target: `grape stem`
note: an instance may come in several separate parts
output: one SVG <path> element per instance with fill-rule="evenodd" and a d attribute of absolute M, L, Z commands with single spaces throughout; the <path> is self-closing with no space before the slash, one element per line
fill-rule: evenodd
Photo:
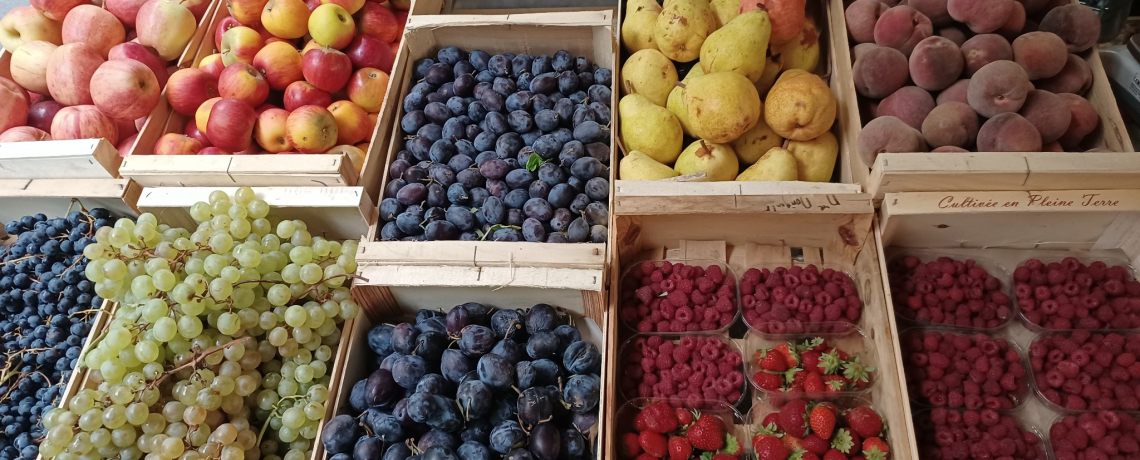
<path fill-rule="evenodd" d="M 157 387 L 169 376 L 187 368 L 194 367 L 208 356 L 219 351 L 236 344 L 249 341 L 254 338 L 250 336 L 246 336 L 206 350 L 190 361 L 167 371 L 157 378 L 150 386 Z"/>
<path fill-rule="evenodd" d="M 260 445 L 266 430 L 270 424 L 271 419 L 276 416 L 277 416 L 283 402 L 289 400 L 299 399 L 304 396 L 297 394 L 299 395 L 293 395 L 280 398 L 278 402 L 274 404 L 272 411 L 266 419 L 259 432 L 257 439 L 257 444 Z"/>

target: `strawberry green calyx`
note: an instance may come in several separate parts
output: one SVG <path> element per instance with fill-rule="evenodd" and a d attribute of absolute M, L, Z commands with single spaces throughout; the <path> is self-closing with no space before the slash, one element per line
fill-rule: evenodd
<path fill-rule="evenodd" d="M 860 381 L 865 382 L 869 382 L 869 377 L 870 373 L 875 371 L 874 366 L 864 366 L 860 361 L 858 357 L 854 357 L 843 365 L 844 369 L 844 377 L 854 382 Z"/>
<path fill-rule="evenodd" d="M 805 341 L 805 342 L 796 349 L 799 351 L 811 350 L 823 345 L 824 341 L 821 337 L 817 337 Z"/>
<path fill-rule="evenodd" d="M 864 456 L 867 460 L 885 460 L 887 457 L 887 453 L 882 452 L 876 445 L 869 450 L 865 450 L 862 452 Z"/>
<path fill-rule="evenodd" d="M 821 355 L 818 366 L 822 369 L 824 374 L 837 374 L 839 371 L 842 364 L 842 361 L 839 356 L 837 350 L 834 349 L 826 354 Z"/>
<path fill-rule="evenodd" d="M 724 447 L 717 452 L 720 453 L 732 455 L 736 455 L 740 450 L 740 445 L 738 441 L 735 436 L 726 433 L 725 438 Z"/>
<path fill-rule="evenodd" d="M 841 427 L 836 433 L 832 439 L 831 447 L 836 449 L 845 454 L 849 454 L 855 451 L 855 445 L 850 433 L 847 429 Z"/>
<path fill-rule="evenodd" d="M 779 429 L 775 423 L 769 423 L 768 425 L 762 426 L 754 430 L 754 435 L 774 436 L 778 438 L 782 438 L 785 433 L 779 432 Z"/>

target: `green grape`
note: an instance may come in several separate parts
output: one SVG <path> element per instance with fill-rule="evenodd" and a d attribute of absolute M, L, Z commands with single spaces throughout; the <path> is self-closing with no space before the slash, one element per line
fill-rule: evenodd
<path fill-rule="evenodd" d="M 55 457 L 62 453 L 66 445 L 51 441 L 52 440 L 45 440 L 40 444 L 39 453 L 45 457 Z"/>
<path fill-rule="evenodd" d="M 330 347 L 325 345 L 321 345 L 313 353 L 314 358 L 317 360 L 326 362 L 332 359 L 333 353 Z"/>
<path fill-rule="evenodd" d="M 300 275 L 302 266 L 291 263 L 282 268 L 281 273 L 282 280 L 290 284 L 297 283 L 301 281 L 301 277 Z"/>
<path fill-rule="evenodd" d="M 258 393 L 257 398 L 257 403 L 258 407 L 264 410 L 271 410 L 277 403 L 280 399 L 276 391 L 269 389 L 265 389 Z"/>
<path fill-rule="evenodd" d="M 210 236 L 209 245 L 212 251 L 216 253 L 225 253 L 230 251 L 233 246 L 233 239 L 228 234 L 221 233 Z"/>
<path fill-rule="evenodd" d="M 189 428 L 186 424 L 179 422 L 175 423 L 169 424 L 163 433 L 169 437 L 178 438 L 182 438 L 186 436 L 189 432 Z"/>
<path fill-rule="evenodd" d="M 255 378 L 251 376 L 243 375 L 235 378 L 235 386 L 234 393 L 243 397 L 250 395 L 257 389 L 259 384 Z"/>
<path fill-rule="evenodd" d="M 136 344 L 134 350 L 136 358 L 143 363 L 153 363 L 159 358 L 159 347 L 155 342 L 148 340 L 142 340 Z"/>
<path fill-rule="evenodd" d="M 303 306 L 299 305 L 291 305 L 286 311 L 284 315 L 284 319 L 287 324 L 292 327 L 303 327 L 308 318 L 307 312 Z"/>
<path fill-rule="evenodd" d="M 155 294 L 156 290 L 155 286 L 153 285 L 151 277 L 147 275 L 142 275 L 134 278 L 131 282 L 131 291 L 136 297 L 143 298 L 150 298 Z"/>
<path fill-rule="evenodd" d="M 99 259 L 92 259 L 85 268 L 84 273 L 88 280 L 94 283 L 99 283 L 105 279 L 103 272 L 104 261 Z"/>
<path fill-rule="evenodd" d="M 208 289 L 208 281 L 206 277 L 199 273 L 189 274 L 185 279 L 184 283 L 191 287 L 194 295 L 202 296 Z M 196 258 L 191 260 L 197 260 Z"/>
<path fill-rule="evenodd" d="M 103 411 L 103 425 L 111 429 L 115 429 L 123 426 L 126 422 L 126 410 L 124 406 L 115 404 L 108 407 Z"/>
<path fill-rule="evenodd" d="M 212 277 L 216 277 L 220 275 L 222 269 L 227 266 L 226 258 L 217 254 L 211 254 L 205 258 L 203 267 L 206 274 Z"/>
<path fill-rule="evenodd" d="M 222 450 L 218 460 L 245 460 L 244 452 L 242 449 L 236 446 L 225 446 Z"/>
<path fill-rule="evenodd" d="M 212 210 L 209 204 L 204 202 L 197 202 L 190 206 L 190 217 L 196 221 L 204 221 L 209 219 L 212 215 Z"/>
<path fill-rule="evenodd" d="M 324 277 L 328 280 L 324 283 L 330 287 L 339 287 L 344 284 L 347 278 L 345 269 L 338 265 L 330 265 L 324 269 Z"/>
<path fill-rule="evenodd" d="M 146 301 L 143 307 L 143 319 L 152 324 L 160 318 L 166 317 L 169 312 L 169 310 L 165 302 L 160 299 L 153 299 Z"/>
<path fill-rule="evenodd" d="M 175 320 L 169 317 L 163 317 L 156 320 L 152 329 L 154 338 L 160 342 L 165 343 L 169 342 L 173 340 L 178 331 L 178 325 Z"/>
<path fill-rule="evenodd" d="M 141 426 L 143 433 L 151 435 L 159 434 L 163 432 L 168 424 L 166 420 L 162 415 L 155 413 L 151 413 L 147 415 L 145 422 Z"/>
<path fill-rule="evenodd" d="M 196 406 L 187 406 L 183 415 L 183 421 L 190 425 L 199 425 L 203 423 L 207 415 L 206 409 Z"/>
<path fill-rule="evenodd" d="M 314 263 L 309 263 L 301 267 L 300 277 L 302 282 L 310 285 L 319 283 L 322 280 L 324 273 L 320 266 Z"/>
<path fill-rule="evenodd" d="M 143 388 L 140 398 L 141 402 L 149 407 L 157 403 L 161 395 L 160 391 L 156 388 Z"/>
<path fill-rule="evenodd" d="M 115 280 L 122 280 L 128 273 L 126 265 L 122 260 L 116 259 L 111 259 L 102 264 L 104 279 Z"/>
<path fill-rule="evenodd" d="M 246 238 L 253 231 L 251 223 L 247 220 L 243 218 L 235 218 L 227 226 L 229 232 L 236 238 Z"/>
<path fill-rule="evenodd" d="M 213 216 L 210 222 L 210 227 L 214 230 L 220 231 L 224 231 L 228 230 L 230 224 L 232 223 L 233 219 L 224 213 Z M 228 252 L 227 250 L 222 252 Z"/>
<path fill-rule="evenodd" d="M 209 282 L 209 291 L 212 298 L 218 301 L 222 301 L 228 299 L 233 292 L 233 285 L 220 278 L 216 278 Z"/>
<path fill-rule="evenodd" d="M 308 383 L 312 381 L 314 377 L 313 369 L 310 366 L 307 365 L 303 366 L 299 366 L 294 373 L 296 381 L 299 383 Z"/>
<path fill-rule="evenodd" d="M 324 405 L 314 402 L 309 402 L 303 408 L 305 415 L 309 420 L 318 421 L 323 417 L 325 410 Z"/>
<path fill-rule="evenodd" d="M 295 231 L 296 231 L 296 227 L 293 221 L 287 220 L 282 220 L 278 225 L 276 231 L 276 235 L 280 238 L 284 239 L 287 238 L 291 238 Z"/>
<path fill-rule="evenodd" d="M 112 402 L 118 405 L 124 405 L 130 402 L 134 397 L 134 391 L 125 385 L 115 385 L 107 392 Z"/>
<path fill-rule="evenodd" d="M 243 251 L 237 256 L 237 260 L 242 267 L 258 267 L 263 262 L 263 258 L 261 254 L 255 250 L 249 249 Z"/>
<path fill-rule="evenodd" d="M 309 341 L 312 337 L 312 330 L 306 327 L 298 327 L 293 329 L 293 338 L 299 343 L 304 343 Z"/>
<path fill-rule="evenodd" d="M 306 394 L 307 399 L 316 403 L 323 403 L 327 401 L 329 394 L 328 387 L 322 384 L 317 384 L 310 387 Z"/>
<path fill-rule="evenodd" d="M 273 234 L 273 227 L 271 223 L 263 217 L 253 219 L 251 223 L 251 233 L 264 236 L 266 235 Z"/>
<path fill-rule="evenodd" d="M 131 236 L 131 232 L 127 230 L 119 228 L 113 228 L 108 235 L 108 242 L 115 248 L 120 248 L 129 243 Z"/>
<path fill-rule="evenodd" d="M 340 302 L 341 312 L 341 318 L 345 320 L 351 319 L 355 317 L 359 311 L 359 308 L 355 302 L 350 299 Z"/>
<path fill-rule="evenodd" d="M 79 428 L 85 431 L 91 432 L 96 430 L 103 426 L 102 415 L 102 410 L 95 407 L 84 412 L 82 416 L 79 417 L 78 424 Z M 49 426 L 45 422 L 45 427 Z"/>
<path fill-rule="evenodd" d="M 305 323 L 305 326 L 311 329 L 318 327 L 325 322 L 326 316 L 325 312 L 319 305 L 314 304 L 305 307 L 308 318 Z M 297 339 L 301 342 L 305 340 Z"/>
<path fill-rule="evenodd" d="M 100 370 L 105 380 L 109 382 L 119 382 L 125 373 L 125 369 L 118 359 L 111 358 L 104 361 L 99 367 Z"/>
<path fill-rule="evenodd" d="M 308 365 L 313 371 L 314 379 L 318 379 L 324 377 L 327 371 L 327 366 L 325 362 L 321 361 L 313 361 Z"/>
<path fill-rule="evenodd" d="M 241 271 L 239 268 L 227 265 L 221 269 L 219 276 L 227 282 L 232 284 L 233 283 L 237 283 L 241 278 Z"/>
<path fill-rule="evenodd" d="M 297 439 L 298 435 L 297 431 L 294 429 L 286 426 L 282 426 L 278 431 L 278 437 L 281 441 L 286 442 L 291 442 Z"/>
<path fill-rule="evenodd" d="M 299 429 L 306 421 L 306 417 L 302 408 L 295 406 L 285 410 L 282 416 L 282 422 L 284 427 Z"/>
<path fill-rule="evenodd" d="M 140 402 L 136 402 L 129 405 L 126 410 L 127 423 L 136 426 L 140 426 L 146 421 L 150 414 L 147 406 Z"/>
<path fill-rule="evenodd" d="M 277 392 L 280 396 L 284 397 L 296 395 L 298 391 L 299 387 L 296 381 L 287 379 L 282 379 L 277 387 Z"/>
<path fill-rule="evenodd" d="M 307 246 L 296 246 L 289 251 L 289 257 L 292 262 L 299 265 L 304 265 L 310 263 L 313 259 L 314 253 L 313 249 Z"/>
<path fill-rule="evenodd" d="M 86 392 L 80 392 L 71 398 L 68 405 L 71 412 L 77 415 L 80 415 L 86 412 L 93 407 L 94 401 L 90 394 Z"/>
<path fill-rule="evenodd" d="M 183 316 L 178 321 L 178 327 L 179 335 L 185 338 L 190 339 L 198 336 L 202 333 L 203 327 L 202 323 L 197 317 L 191 316 Z"/>
<path fill-rule="evenodd" d="M 289 333 L 285 328 L 281 327 L 277 327 L 269 332 L 268 339 L 269 343 L 275 347 L 283 346 L 288 339 Z"/>
<path fill-rule="evenodd" d="M 283 306 L 291 300 L 292 293 L 287 285 L 276 284 L 270 287 L 266 295 L 267 300 L 274 306 Z"/>

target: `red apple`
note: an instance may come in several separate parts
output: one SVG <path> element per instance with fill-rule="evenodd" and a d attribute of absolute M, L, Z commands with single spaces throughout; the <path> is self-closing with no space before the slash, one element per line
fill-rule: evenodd
<path fill-rule="evenodd" d="M 133 120 L 147 115 L 157 106 L 160 90 L 157 80 L 153 73 L 146 65 L 134 60 L 113 60 L 102 64 L 91 78 L 92 97 L 94 103 L 104 114 L 117 119 Z"/>
<path fill-rule="evenodd" d="M 131 156 L 132 150 L 139 134 L 135 134 L 117 143 L 117 147 L 120 157 L 125 158 Z"/>
<path fill-rule="evenodd" d="M 116 124 L 112 119 L 103 113 L 93 105 L 82 105 L 62 108 L 53 120 L 50 135 L 55 140 L 64 140 L 101 138 L 105 139 L 113 145 L 117 145 L 119 139 Z"/>
<path fill-rule="evenodd" d="M 29 116 L 29 108 L 28 101 L 22 93 L 13 89 L 7 85 L 0 85 L 0 131 L 5 131 L 11 128 L 27 124 Z M 0 80 L 8 80 L 1 77 Z"/>
<path fill-rule="evenodd" d="M 306 81 L 318 88 L 330 92 L 335 92 L 344 88 L 352 74 L 352 61 L 347 55 L 335 49 L 328 47 L 320 47 L 303 54 L 302 71 Z"/>
<path fill-rule="evenodd" d="M 230 153 L 213 146 L 209 146 L 202 149 L 198 152 L 198 155 L 229 155 Z"/>
<path fill-rule="evenodd" d="M 220 53 L 216 53 L 205 57 L 198 63 L 198 68 L 212 75 L 215 79 L 219 77 L 225 66 L 224 62 Z"/>
<path fill-rule="evenodd" d="M 47 65 L 51 56 L 58 47 L 51 43 L 44 41 L 31 41 L 23 44 L 17 49 L 11 53 L 10 64 L 10 71 L 11 79 L 22 88 L 34 93 L 45 94 L 49 93 L 47 85 Z"/>
<path fill-rule="evenodd" d="M 50 131 L 52 121 L 60 109 L 65 106 L 55 101 L 40 101 L 31 105 L 28 110 L 28 116 L 27 125 L 33 127 L 46 131 Z M 2 89 L 0 89 L 0 94 L 2 94 Z"/>
<path fill-rule="evenodd" d="M 115 123 L 120 138 L 122 138 L 136 134 L 140 131 L 141 125 L 136 125 L 136 120 L 130 120 L 112 119 Z"/>
<path fill-rule="evenodd" d="M 269 86 L 264 76 L 255 68 L 251 65 L 243 62 L 236 62 L 226 67 L 218 81 L 218 87 L 219 93 L 223 98 L 238 99 L 252 107 L 259 105 L 265 101 L 269 93 Z"/>
<path fill-rule="evenodd" d="M 256 54 L 264 45 L 264 40 L 258 32 L 250 27 L 238 26 L 227 30 L 223 35 L 221 50 L 223 61 L 227 66 L 235 62 L 242 62 L 251 63 L 253 58 Z"/>
<path fill-rule="evenodd" d="M 357 35 L 345 51 L 356 68 L 370 67 L 379 69 L 390 74 L 394 61 L 391 45 L 375 37 L 367 35 Z"/>
<path fill-rule="evenodd" d="M 347 92 L 350 100 L 368 112 L 378 112 L 381 108 L 385 98 L 389 83 L 389 75 L 379 69 L 369 68 L 361 68 L 354 73 L 347 86 Z"/>
<path fill-rule="evenodd" d="M 366 111 L 352 102 L 343 100 L 335 102 L 327 108 L 335 119 L 338 129 L 336 144 L 354 144 L 370 138 L 374 127 Z"/>
<path fill-rule="evenodd" d="M 190 119 L 185 125 L 184 134 L 199 141 L 203 146 L 208 147 L 212 145 L 207 138 L 198 128 L 194 119 Z"/>
<path fill-rule="evenodd" d="M 400 38 L 400 31 L 401 27 L 392 11 L 385 7 L 379 3 L 367 2 L 363 6 L 355 15 L 355 19 L 358 33 L 369 35 L 379 39 L 385 43 L 389 43 Z"/>
<path fill-rule="evenodd" d="M 189 68 L 180 70 L 171 75 L 167 86 L 166 93 L 169 104 L 177 112 L 191 117 L 204 101 L 219 96 L 218 80 L 208 73 L 200 69 Z"/>
<path fill-rule="evenodd" d="M 142 63 L 151 69 L 159 83 L 159 87 L 165 87 L 169 77 L 170 73 L 165 61 L 161 60 L 157 55 L 145 46 L 132 42 L 127 42 L 115 46 L 109 51 L 108 60 L 127 59 L 134 60 Z"/>
<path fill-rule="evenodd" d="M 60 46 L 52 55 L 48 62 L 46 78 L 49 92 L 54 99 L 64 105 L 88 105 L 93 103 L 90 93 L 90 82 L 94 73 L 105 61 L 96 51 L 83 43 L 71 43 Z"/>
<path fill-rule="evenodd" d="M 345 9 L 349 14 L 355 14 L 362 7 L 366 0 L 322 0 L 322 3 L 329 4 L 329 3 L 338 5 Z"/>
<path fill-rule="evenodd" d="M 211 5 L 211 0 L 181 0 L 183 6 L 190 10 L 196 19 L 201 20 Z"/>
<path fill-rule="evenodd" d="M 77 6 L 87 3 L 85 0 L 30 0 L 29 3 L 34 7 L 42 11 L 45 16 L 56 21 L 63 21 L 69 11 Z"/>
<path fill-rule="evenodd" d="M 286 120 L 286 129 L 289 140 L 298 152 L 305 153 L 323 153 L 336 145 L 338 134 L 338 128 L 335 117 L 325 108 L 317 106 L 303 106 L 291 112 Z"/>
<path fill-rule="evenodd" d="M 51 140 L 50 135 L 46 132 L 37 128 L 26 126 L 16 126 L 0 133 L 0 143 L 11 142 L 30 142 L 47 140 Z"/>
<path fill-rule="evenodd" d="M 138 11 L 147 0 L 104 0 L 104 7 L 110 12 L 124 25 L 128 27 L 134 27 Z"/>
<path fill-rule="evenodd" d="M 62 29 L 62 39 L 64 44 L 81 42 L 86 44 L 99 53 L 101 57 L 106 58 L 111 48 L 116 45 L 122 43 L 126 40 L 126 32 L 122 23 L 112 14 L 108 11 L 90 4 L 75 7 L 69 12 L 63 22 Z"/>
<path fill-rule="evenodd" d="M 236 152 L 244 150 L 250 146 L 252 133 L 257 120 L 257 116 L 252 107 L 248 104 L 236 99 L 227 99 L 223 98 L 214 105 L 210 111 L 207 126 L 206 134 L 212 145 L 229 152 Z"/>
<path fill-rule="evenodd" d="M 331 96 L 329 92 L 319 89 L 308 83 L 300 80 L 289 85 L 284 92 L 283 99 L 283 105 L 286 110 L 291 111 L 306 105 L 314 105 L 325 107 L 331 103 Z"/>
<path fill-rule="evenodd" d="M 302 59 L 300 53 L 290 44 L 283 42 L 277 42 L 268 44 L 256 53 L 252 62 L 253 66 L 264 75 L 271 89 L 278 90 L 284 90 L 290 84 L 303 79 L 302 68 Z"/>
<path fill-rule="evenodd" d="M 268 0 L 226 0 L 225 4 L 230 16 L 242 24 L 249 25 L 259 24 L 261 19 L 262 12 Z"/>
<path fill-rule="evenodd" d="M 321 4 L 320 0 L 305 0 L 306 5 L 307 7 L 310 11 L 310 13 L 314 10 L 321 5 Z"/>
<path fill-rule="evenodd" d="M 242 24 L 231 16 L 228 16 L 220 20 L 214 32 L 215 48 L 216 49 L 220 50 L 223 36 L 225 32 L 234 27 L 241 26 Z"/>
<path fill-rule="evenodd" d="M 156 155 L 193 155 L 198 153 L 204 146 L 197 140 L 183 134 L 173 133 L 167 133 L 160 137 L 155 145 L 153 153 Z"/>
<path fill-rule="evenodd" d="M 213 106 L 223 98 L 216 97 L 208 100 L 202 103 L 195 112 L 194 118 L 196 126 L 203 135 L 207 135 L 208 121 Z"/>
<path fill-rule="evenodd" d="M 261 112 L 258 116 L 258 121 L 255 127 L 254 133 L 254 137 L 258 144 L 265 150 L 270 153 L 276 153 L 285 152 L 293 149 L 293 145 L 289 140 L 286 130 L 286 122 L 290 113 L 285 110 L 277 108 L 271 108 Z"/>

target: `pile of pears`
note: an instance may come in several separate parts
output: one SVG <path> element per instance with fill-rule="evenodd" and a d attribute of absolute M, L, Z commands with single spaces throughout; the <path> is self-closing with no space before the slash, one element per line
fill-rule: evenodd
<path fill-rule="evenodd" d="M 625 153 L 619 167 L 620 180 L 659 180 L 688 175 L 695 181 L 802 181 L 826 182 L 831 179 L 838 153 L 838 141 L 830 131 L 836 117 L 836 100 L 827 84 L 813 72 L 819 66 L 820 48 L 816 24 L 806 13 L 806 0 L 664 0 L 664 6 L 653 0 L 628 0 L 620 33 L 629 57 L 621 68 L 620 134 Z M 678 68 L 690 67 L 683 79 L 679 79 Z"/>

